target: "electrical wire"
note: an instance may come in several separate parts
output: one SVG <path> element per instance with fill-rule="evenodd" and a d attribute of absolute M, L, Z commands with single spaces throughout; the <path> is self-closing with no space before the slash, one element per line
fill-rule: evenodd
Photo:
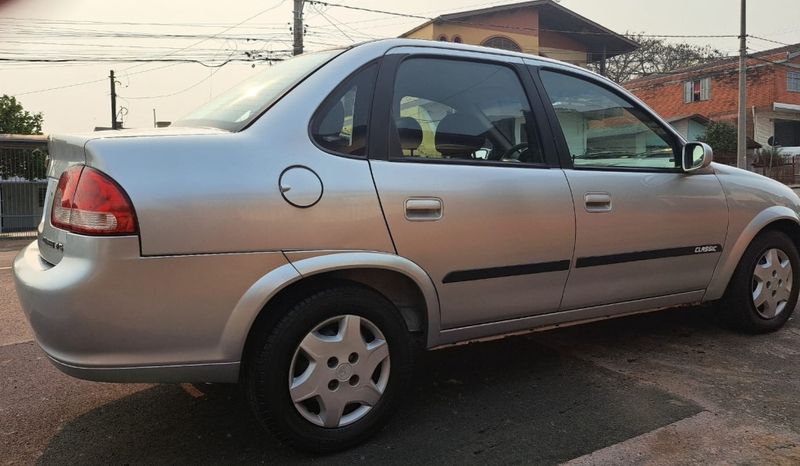
<path fill-rule="evenodd" d="M 277 8 L 283 4 L 286 0 L 278 0 L 277 3 L 248 17 L 232 26 L 226 28 L 211 36 L 215 37 L 236 28 L 253 19 L 267 12 Z M 165 58 L 178 52 L 186 50 L 196 46 L 210 39 L 211 38 L 204 38 L 177 51 L 168 53 L 160 58 Z M 134 65 L 134 66 L 126 68 L 122 71 L 126 71 L 141 65 Z"/>
<path fill-rule="evenodd" d="M 352 37 L 345 32 L 330 19 L 329 19 L 327 15 L 317 7 L 315 5 L 320 16 L 324 19 L 332 26 L 349 40 L 354 43 L 355 42 L 356 42 Z"/>
<path fill-rule="evenodd" d="M 31 58 L 10 58 L 0 57 L 0 62 L 12 61 L 15 62 L 38 63 L 58 63 L 81 62 L 85 63 L 89 62 L 100 63 L 106 62 L 117 63 L 139 63 L 138 67 L 145 63 L 167 62 L 186 63 L 194 63 L 211 68 L 218 68 L 232 62 L 277 61 L 283 60 L 283 58 L 260 58 L 256 60 L 248 58 L 233 58 L 224 60 L 220 63 L 214 64 L 208 63 L 198 59 L 180 58 L 107 58 L 99 57 L 93 58 L 89 57 L 83 58 L 65 58 L 61 59 L 55 58 L 47 58 L 43 59 Z M 135 67 L 129 67 L 120 71 L 126 71 Z"/>
<path fill-rule="evenodd" d="M 196 46 L 212 38 L 225 33 L 271 10 L 277 8 L 285 2 L 285 0 L 279 0 L 276 4 L 258 12 L 231 26 L 226 28 L 207 38 L 204 38 L 187 46 L 168 53 L 156 59 L 126 60 L 127 61 L 135 61 L 141 63 L 122 69 L 123 73 L 147 63 L 171 61 L 176 63 L 183 62 L 181 63 L 195 62 L 206 66 L 210 66 L 196 60 L 167 60 L 168 57 L 178 52 L 186 50 Z M 76 83 L 20 93 L 16 94 L 17 96 L 46 92 L 97 83 L 106 79 L 99 79 Z M 79 60 L 71 59 L 25 59 L 21 60 L 17 59 L 0 58 L 0 61 L 5 62 L 49 63 L 58 63 L 75 62 Z M 219 67 L 223 66 L 231 61 L 230 59 L 219 65 L 214 65 Z M 142 72 L 153 71 L 153 69 Z M 104 61 L 112 61 L 110 60 L 101 60 Z"/>
<path fill-rule="evenodd" d="M 785 46 L 789 46 L 793 44 L 791 44 L 770 39 L 749 34 L 748 37 L 780 45 Z"/>
<path fill-rule="evenodd" d="M 132 100 L 136 100 L 155 99 L 171 97 L 188 91 L 211 79 L 221 68 L 216 68 L 218 69 L 213 70 L 209 75 L 204 77 L 200 80 L 194 83 L 187 87 L 177 91 L 165 94 L 158 95 L 144 96 L 124 96 L 124 98 Z"/>
<path fill-rule="evenodd" d="M 311 4 L 361 11 L 410 18 L 453 23 L 468 25 L 508 29 L 513 30 L 534 31 L 557 32 L 569 34 L 590 35 L 609 35 L 616 36 L 616 33 L 609 31 L 576 31 L 542 28 L 538 28 L 500 24 L 480 23 L 455 19 L 450 19 L 439 17 L 433 17 L 395 12 L 328 2 L 319 0 L 306 0 Z M 667 34 L 640 34 L 639 37 L 662 38 L 734 38 L 739 35 L 717 35 L 705 34 L 689 35 Z"/>

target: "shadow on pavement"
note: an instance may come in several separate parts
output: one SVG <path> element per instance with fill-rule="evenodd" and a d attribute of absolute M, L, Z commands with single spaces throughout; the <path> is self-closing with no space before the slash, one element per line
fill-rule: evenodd
<path fill-rule="evenodd" d="M 329 457 L 314 457 L 283 447 L 257 425 L 237 387 L 220 385 L 190 386 L 158 385 L 95 409 L 69 422 L 52 438 L 39 460 L 40 464 L 90 463 L 201 464 L 240 463 L 326 463 L 330 461 L 348 463 L 378 460 L 388 464 L 477 462 L 495 464 L 514 462 L 545 464 L 558 463 L 619 442 L 695 414 L 702 410 L 697 405 L 626 377 L 545 347 L 538 341 L 544 334 L 447 349 L 425 354 L 410 394 L 387 427 L 363 446 Z M 634 338 L 641 333 L 713 332 L 710 314 L 680 312 L 668 318 L 658 315 L 624 319 L 579 329 L 584 338 Z M 571 338 L 566 330 L 548 333 L 547 339 Z"/>

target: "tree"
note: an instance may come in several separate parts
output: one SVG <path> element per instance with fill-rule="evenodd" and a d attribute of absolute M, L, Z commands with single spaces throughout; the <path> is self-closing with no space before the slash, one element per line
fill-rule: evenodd
<path fill-rule="evenodd" d="M 31 113 L 25 110 L 17 101 L 15 97 L 3 94 L 0 98 L 0 134 L 42 134 L 42 127 L 43 117 L 42 113 Z"/>
<path fill-rule="evenodd" d="M 19 149 L 3 150 L 0 154 L 0 179 L 19 178 L 31 180 L 44 178 L 46 170 L 46 148 L 39 149 Z M 3 95 L 0 98 L 0 134 L 42 134 L 42 125 L 43 117 L 41 113 L 32 114 L 24 109 L 13 96 Z"/>
<path fill-rule="evenodd" d="M 701 46 L 685 43 L 671 43 L 663 39 L 647 37 L 642 34 L 629 34 L 625 36 L 641 45 L 634 51 L 606 59 L 606 76 L 616 82 L 622 83 L 636 78 L 673 71 L 677 69 L 696 65 L 724 57 L 723 52 L 710 46 Z M 599 62 L 592 65 L 594 71 L 599 71 Z"/>
<path fill-rule="evenodd" d="M 711 146 L 715 153 L 724 154 L 731 154 L 737 152 L 737 129 L 731 124 L 727 122 L 712 122 L 707 126 L 705 135 L 698 138 L 699 142 L 704 142 Z"/>

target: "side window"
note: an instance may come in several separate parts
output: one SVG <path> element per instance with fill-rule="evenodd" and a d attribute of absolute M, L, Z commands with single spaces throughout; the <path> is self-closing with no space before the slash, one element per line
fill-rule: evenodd
<path fill-rule="evenodd" d="M 392 145 L 391 156 L 395 158 L 454 160 L 465 162 L 497 162 L 513 164 L 545 164 L 527 97 L 515 72 L 510 68 L 501 65 L 455 60 L 424 58 L 411 58 L 400 63 L 395 81 L 390 141 Z"/>
<path fill-rule="evenodd" d="M 540 74 L 568 145 L 575 167 L 616 167 L 658 169 L 671 169 L 679 167 L 680 162 L 673 149 L 673 137 L 660 124 L 641 109 L 614 93 L 589 81 L 560 73 L 542 70 Z"/>
<path fill-rule="evenodd" d="M 372 64 L 360 70 L 350 77 L 329 96 L 317 111 L 312 121 L 311 128 L 311 135 L 315 142 L 323 148 L 333 152 L 347 155 L 360 156 L 366 155 L 368 123 L 377 70 L 377 64 Z"/>

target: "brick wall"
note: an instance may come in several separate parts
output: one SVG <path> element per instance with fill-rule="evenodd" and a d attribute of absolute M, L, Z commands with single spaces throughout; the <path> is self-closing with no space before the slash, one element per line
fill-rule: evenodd
<path fill-rule="evenodd" d="M 707 66 L 690 69 L 683 73 L 667 76 L 640 79 L 629 82 L 623 85 L 631 91 L 661 115 L 667 119 L 698 114 L 720 121 L 736 122 L 738 109 L 738 59 L 721 61 Z M 763 60 L 778 61 L 787 59 L 787 52 L 783 51 L 779 53 L 761 55 L 758 59 L 749 59 L 748 64 L 747 82 L 748 92 L 747 104 L 749 116 L 753 106 L 758 111 L 771 111 L 774 102 L 780 102 L 800 105 L 800 93 L 786 91 L 788 67 L 766 63 Z M 706 77 L 711 77 L 710 99 L 705 101 L 684 103 L 684 82 L 701 79 Z M 800 63 L 800 56 L 789 62 Z M 752 134 L 752 125 L 749 121 L 749 133 Z"/>

